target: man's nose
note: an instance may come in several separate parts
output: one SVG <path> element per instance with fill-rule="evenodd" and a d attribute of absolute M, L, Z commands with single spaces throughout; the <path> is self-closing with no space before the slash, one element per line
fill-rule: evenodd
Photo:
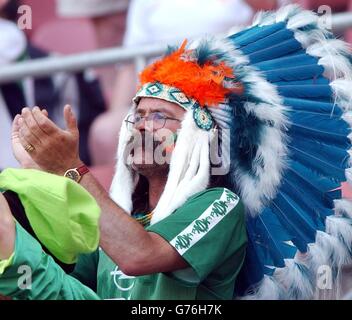
<path fill-rule="evenodd" d="M 135 129 L 136 129 L 140 131 L 147 131 L 152 132 L 156 130 L 154 130 L 153 121 L 151 120 L 149 120 L 144 117 L 137 123 L 136 122 Z"/>

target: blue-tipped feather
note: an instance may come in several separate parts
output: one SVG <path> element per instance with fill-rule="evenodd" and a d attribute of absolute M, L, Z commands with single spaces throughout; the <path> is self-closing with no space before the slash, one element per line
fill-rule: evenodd
<path fill-rule="evenodd" d="M 308 150 L 311 155 L 316 157 L 328 163 L 330 163 L 342 170 L 349 168 L 349 154 L 345 149 L 337 147 L 333 145 L 326 144 L 320 141 L 316 141 L 308 138 L 309 139 L 295 139 L 291 144 L 292 146 L 297 148 L 301 150 Z"/>
<path fill-rule="evenodd" d="M 303 80 L 299 80 L 283 81 L 276 81 L 272 83 L 279 87 L 288 86 L 294 86 L 292 85 L 298 86 L 317 85 L 328 85 L 329 83 L 329 81 L 325 78 L 322 76 L 318 76 L 320 77 Z"/>
<path fill-rule="evenodd" d="M 277 89 L 280 95 L 287 97 L 297 98 L 310 99 L 312 100 L 317 99 L 322 99 L 327 102 L 331 102 L 332 92 L 332 88 L 328 85 L 317 85 L 311 84 L 313 85 L 292 85 L 278 86 Z"/>
<path fill-rule="evenodd" d="M 311 220 L 312 225 L 319 230 L 325 230 L 325 218 L 333 213 L 332 206 L 330 203 L 330 208 L 325 207 L 322 199 L 324 195 L 321 191 L 320 196 L 316 196 L 316 192 L 312 191 L 308 188 L 306 188 L 304 183 L 293 183 L 288 177 L 283 180 L 282 189 L 294 202 L 299 203 L 303 210 Z M 311 177 L 307 177 L 307 179 L 313 179 L 316 177 L 312 176 Z M 308 199 L 310 195 L 312 198 Z"/>
<path fill-rule="evenodd" d="M 292 240 L 291 240 L 300 252 L 306 252 L 308 243 L 314 242 L 316 229 L 310 223 L 306 217 L 306 213 L 295 203 L 290 200 L 283 192 L 280 192 L 272 203 L 271 207 L 273 211 L 281 222 L 282 225 L 293 234 Z"/>
<path fill-rule="evenodd" d="M 299 50 L 299 51 L 287 56 L 275 59 L 273 59 L 254 64 L 255 67 L 263 71 L 268 70 L 272 70 L 276 69 L 281 68 L 284 66 L 288 68 L 291 67 L 295 67 L 309 65 L 317 65 L 318 61 L 318 59 L 314 57 L 307 55 L 303 50 Z"/>
<path fill-rule="evenodd" d="M 278 85 L 277 82 L 285 82 L 289 83 L 292 81 L 306 80 L 309 79 L 311 84 L 317 84 L 316 79 L 320 78 L 324 71 L 324 68 L 318 65 L 305 65 L 307 66 L 289 67 L 285 67 L 264 71 L 263 72 L 267 80 Z M 326 84 L 328 84 L 328 80 L 325 78 Z"/>
<path fill-rule="evenodd" d="M 325 207 L 330 208 L 332 207 L 334 198 L 340 195 L 333 195 L 333 190 L 334 190 L 340 187 L 340 183 L 335 180 L 336 179 L 331 179 L 326 176 L 322 176 L 312 169 L 312 168 L 304 166 L 303 164 L 292 159 L 289 162 L 289 166 L 285 173 L 285 178 L 293 182 L 291 183 L 302 185 L 303 188 L 308 189 L 313 193 L 314 197 L 319 199 L 324 202 Z"/>
<path fill-rule="evenodd" d="M 251 218 L 250 222 L 252 226 L 252 237 L 257 247 L 257 254 L 263 261 L 265 266 L 283 267 L 285 257 L 289 256 L 293 257 L 297 249 L 286 243 L 290 242 L 293 236 L 288 229 L 284 227 L 278 218 L 270 208 L 266 208 L 261 215 L 255 218 Z"/>
<path fill-rule="evenodd" d="M 341 117 L 343 112 L 342 112 L 341 108 L 337 107 L 333 103 L 329 102 L 325 102 L 303 99 L 286 97 L 284 100 L 284 105 L 289 106 L 294 110 L 299 111 L 306 111 L 306 112 L 326 114 L 328 115 Z"/>
<path fill-rule="evenodd" d="M 271 49 L 273 45 L 280 43 L 292 43 L 293 36 L 293 32 L 287 29 L 281 29 L 281 30 L 262 38 L 255 41 L 247 44 L 240 47 L 241 51 L 248 55 L 250 55 L 263 50 L 270 50 L 270 47 Z M 234 42 L 238 45 L 236 39 Z"/>
<path fill-rule="evenodd" d="M 280 23 L 272 25 L 259 27 L 260 26 L 255 26 L 251 28 L 242 31 L 233 35 L 229 36 L 229 39 L 231 39 L 237 47 L 241 47 L 257 41 L 276 32 L 280 30 L 286 30 L 286 26 L 285 23 Z"/>
<path fill-rule="evenodd" d="M 268 48 L 264 48 L 255 52 L 248 54 L 248 57 L 253 64 L 271 59 L 285 56 L 285 55 L 293 53 L 301 49 L 301 46 L 299 42 L 295 39 L 289 39 L 281 43 L 275 44 Z M 241 52 L 242 51 L 247 55 L 246 51 L 247 47 L 245 48 L 241 48 Z"/>
<path fill-rule="evenodd" d="M 343 136 L 347 136 L 351 132 L 349 127 L 347 123 L 339 117 L 327 115 L 327 114 L 323 115 L 317 114 L 319 115 L 309 112 L 305 112 L 293 110 L 290 110 L 289 115 L 290 121 L 296 125 L 303 127 L 308 127 L 315 131 L 322 131 L 327 133 L 327 134 L 332 132 L 339 135 Z"/>
<path fill-rule="evenodd" d="M 302 163 L 303 164 L 310 167 L 315 170 L 321 175 L 334 177 L 338 181 L 345 181 L 345 170 L 340 168 L 336 165 L 317 156 L 304 149 L 303 150 L 296 146 L 289 146 L 291 158 Z"/>
<path fill-rule="evenodd" d="M 350 141 L 344 132 L 335 132 L 329 128 L 327 128 L 322 126 L 316 127 L 313 122 L 311 125 L 304 123 L 292 123 L 290 129 L 290 135 L 295 139 L 314 139 L 326 142 L 326 143 L 334 145 L 341 148 L 348 148 L 350 145 Z"/>

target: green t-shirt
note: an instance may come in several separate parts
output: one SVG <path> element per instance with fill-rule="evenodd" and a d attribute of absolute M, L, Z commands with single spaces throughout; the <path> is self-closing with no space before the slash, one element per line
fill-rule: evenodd
<path fill-rule="evenodd" d="M 45 299 L 232 299 L 236 277 L 243 263 L 247 241 L 243 206 L 238 197 L 229 190 L 221 188 L 212 188 L 199 193 L 188 199 L 186 203 L 166 218 L 159 222 L 146 228 L 150 232 L 157 233 L 172 245 L 189 264 L 189 268 L 170 273 L 158 273 L 144 276 L 132 277 L 124 275 L 108 256 L 100 249 L 92 254 L 80 256 L 74 272 L 70 275 L 65 274 L 55 262 L 41 250 L 39 244 L 24 231 L 21 227 L 17 226 L 16 248 L 13 265 L 5 270 L 4 274 L 0 278 L 0 293 L 18 298 Z M 18 290 L 17 283 L 19 275 L 15 272 L 20 263 L 25 263 L 27 259 L 33 270 L 32 290 Z"/>

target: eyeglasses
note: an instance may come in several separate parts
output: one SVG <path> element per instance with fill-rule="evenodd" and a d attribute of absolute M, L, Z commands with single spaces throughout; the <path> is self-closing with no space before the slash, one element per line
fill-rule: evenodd
<path fill-rule="evenodd" d="M 139 126 L 143 120 L 144 120 L 149 127 L 151 127 L 156 130 L 160 129 L 164 127 L 167 120 L 171 120 L 181 122 L 181 120 L 175 118 L 167 117 L 164 115 L 160 113 L 150 113 L 148 116 L 144 117 L 138 114 L 133 114 L 129 115 L 125 121 L 127 128 L 130 130 Z"/>

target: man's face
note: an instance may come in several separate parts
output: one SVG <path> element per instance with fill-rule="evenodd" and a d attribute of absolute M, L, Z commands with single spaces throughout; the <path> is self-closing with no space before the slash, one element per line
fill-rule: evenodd
<path fill-rule="evenodd" d="M 136 171 L 143 175 L 153 174 L 157 171 L 164 171 L 168 169 L 173 147 L 176 141 L 177 131 L 180 127 L 185 114 L 185 110 L 176 104 L 156 98 L 142 98 L 137 107 L 134 114 L 127 120 L 131 121 L 128 124 L 133 133 L 133 136 L 128 144 L 126 151 L 125 158 L 128 164 Z"/>

